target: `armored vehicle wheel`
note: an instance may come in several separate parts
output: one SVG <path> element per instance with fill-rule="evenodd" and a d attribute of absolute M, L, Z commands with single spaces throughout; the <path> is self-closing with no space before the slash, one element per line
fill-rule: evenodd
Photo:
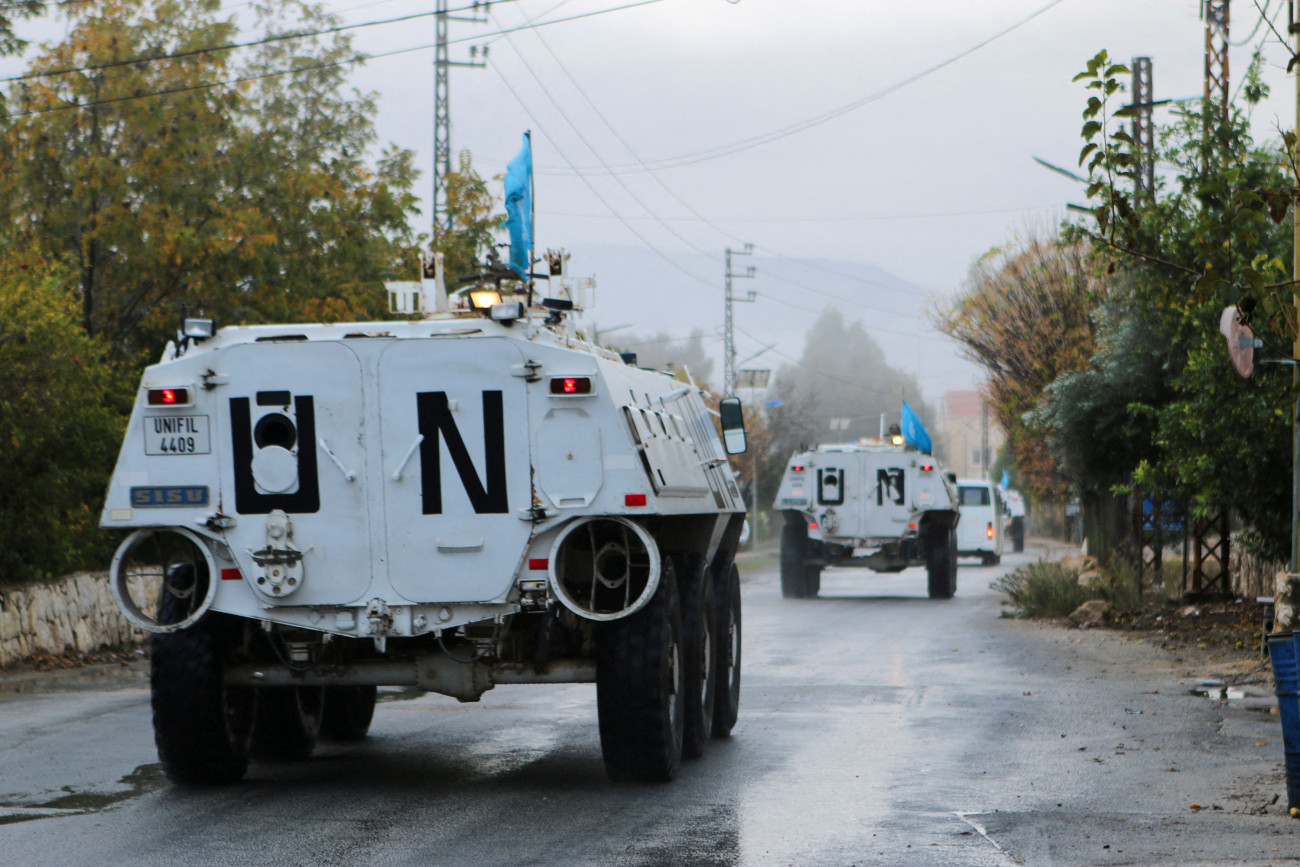
<path fill-rule="evenodd" d="M 805 598 L 808 594 L 807 568 L 806 564 L 808 544 L 807 527 L 800 516 L 796 516 L 794 520 L 787 520 L 782 531 L 780 554 L 780 571 L 782 595 L 786 598 Z"/>
<path fill-rule="evenodd" d="M 931 532 L 931 542 L 927 551 L 928 596 L 932 599 L 949 599 L 955 594 L 957 579 L 957 558 L 955 529 L 947 527 L 936 527 Z"/>
<path fill-rule="evenodd" d="M 804 572 L 804 598 L 814 598 L 819 595 L 822 571 L 823 567 L 819 565 L 805 563 Z M 822 542 L 810 541 L 807 546 L 808 555 L 814 557 L 822 558 L 824 549 Z"/>
<path fill-rule="evenodd" d="M 712 732 L 717 686 L 716 650 L 714 646 L 716 602 L 712 578 L 701 557 L 693 555 L 675 555 L 674 562 L 682 598 L 685 674 L 685 719 L 683 741 L 683 755 L 689 758 L 701 757 Z"/>
<path fill-rule="evenodd" d="M 981 554 L 981 561 L 984 566 L 994 566 L 999 565 L 1001 559 L 999 555 L 992 553 Z"/>
<path fill-rule="evenodd" d="M 264 687 L 258 689 L 258 699 L 252 735 L 252 755 L 259 760 L 272 761 L 301 761 L 310 757 L 321 728 L 324 687 Z"/>
<path fill-rule="evenodd" d="M 336 741 L 349 742 L 363 740 L 368 732 L 376 705 L 377 687 L 372 686 L 331 686 L 325 688 L 320 731 L 321 736 Z"/>
<path fill-rule="evenodd" d="M 151 644 L 151 701 L 156 744 L 165 775 L 176 783 L 200 785 L 230 783 L 240 780 L 247 770 L 255 700 L 253 689 L 225 686 L 223 679 L 224 666 L 233 656 L 244 634 L 241 621 L 218 614 L 209 614 L 189 627 L 170 634 L 154 634 Z M 190 593 L 181 599 L 165 588 L 159 608 L 159 621 L 165 623 L 181 621 Z M 169 571 L 167 584 L 181 591 L 195 590 L 193 567 L 185 566 Z"/>
<path fill-rule="evenodd" d="M 667 782 L 675 777 L 681 760 L 685 717 L 686 670 L 681 606 L 671 558 L 664 557 L 660 584 L 651 602 L 633 615 L 604 624 L 601 634 L 597 673 L 597 702 L 602 751 L 608 775 L 614 780 L 633 779 L 650 782 Z"/>
<path fill-rule="evenodd" d="M 741 601 L 738 571 L 733 561 L 727 568 L 722 579 L 714 584 L 716 621 L 715 636 L 717 684 L 712 730 L 714 737 L 729 737 L 738 717 L 741 679 L 741 656 L 742 638 Z"/>

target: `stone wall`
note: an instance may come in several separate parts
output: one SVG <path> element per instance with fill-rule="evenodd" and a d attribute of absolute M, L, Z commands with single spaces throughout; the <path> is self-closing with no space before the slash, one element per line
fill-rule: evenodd
<path fill-rule="evenodd" d="M 112 595 L 107 573 L 76 573 L 51 582 L 7 587 L 0 586 L 0 667 L 9 666 L 38 653 L 88 652 L 103 649 L 140 645 L 147 635 L 129 623 L 120 613 Z"/>

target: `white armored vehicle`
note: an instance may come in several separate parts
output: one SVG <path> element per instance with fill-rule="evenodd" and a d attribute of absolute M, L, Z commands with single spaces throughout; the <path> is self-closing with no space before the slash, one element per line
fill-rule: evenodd
<path fill-rule="evenodd" d="M 239 780 L 253 758 L 296 759 L 309 755 L 319 734 L 347 741 L 366 736 L 379 686 L 398 685 L 474 701 L 497 684 L 595 682 L 603 757 L 611 777 L 662 781 L 674 777 L 682 755 L 698 756 L 710 737 L 730 734 L 738 711 L 741 637 L 739 581 L 733 559 L 746 511 L 726 455 L 745 450 L 738 400 L 722 401 L 725 450 L 696 386 L 633 364 L 582 339 L 572 322 L 573 298 L 505 302 L 475 290 L 447 299 L 440 280 L 400 291 L 411 316 L 402 321 L 214 328 L 208 320 L 186 320 L 186 336 L 145 372 L 103 511 L 103 527 L 135 530 L 120 546 L 112 564 L 113 590 L 127 618 L 153 634 L 151 683 L 155 736 L 164 769 L 175 782 L 207 783 Z"/>
<path fill-rule="evenodd" d="M 786 598 L 806 598 L 818 595 L 822 570 L 828 566 L 865 567 L 881 573 L 899 572 L 912 565 L 926 566 L 929 598 L 950 599 L 956 591 L 956 528 L 959 517 L 954 478 L 930 456 L 902 444 L 901 436 L 896 441 L 865 439 L 853 444 L 827 445 L 795 454 L 789 462 L 776 496 L 775 508 L 784 515 L 780 560 L 782 593 Z"/>

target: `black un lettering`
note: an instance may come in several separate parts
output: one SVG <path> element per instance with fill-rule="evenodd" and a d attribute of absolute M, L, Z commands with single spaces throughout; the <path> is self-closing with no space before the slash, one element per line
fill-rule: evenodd
<path fill-rule="evenodd" d="M 417 393 L 417 416 L 419 432 L 424 438 L 420 446 L 422 505 L 422 514 L 442 514 L 441 455 L 440 441 L 444 441 L 458 475 L 476 514 L 499 514 L 508 512 L 505 465 L 506 461 L 503 404 L 502 391 L 484 391 L 482 395 L 483 417 L 483 433 L 486 483 L 480 478 L 453 418 L 445 392 Z"/>

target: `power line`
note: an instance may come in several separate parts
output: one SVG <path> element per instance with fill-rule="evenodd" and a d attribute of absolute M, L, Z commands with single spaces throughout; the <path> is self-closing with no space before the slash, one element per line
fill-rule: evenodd
<path fill-rule="evenodd" d="M 526 70 L 554 107 L 564 121 L 596 159 L 604 163 L 594 146 L 589 142 L 550 92 L 550 89 L 545 86 L 522 54 L 516 48 L 515 52 Z M 700 253 L 707 256 L 706 252 L 695 246 L 692 242 L 670 227 L 656 216 L 651 208 L 620 178 L 616 175 L 610 174 L 614 179 L 633 200 L 649 215 L 658 221 L 660 225 L 680 240 Z M 658 254 L 671 263 L 679 270 L 705 285 L 713 286 L 710 282 L 694 274 L 672 260 L 665 254 L 655 249 Z M 636 234 L 638 238 L 650 248 L 654 249 L 650 242 L 634 230 L 628 222 L 619 215 L 615 214 L 628 229 Z M 514 49 L 513 42 L 507 34 L 506 41 Z M 614 213 L 612 207 L 602 199 L 602 203 Z M 499 75 L 505 80 L 504 75 L 500 70 L 494 66 Z M 520 97 L 516 95 L 517 101 Z M 595 189 L 589 185 L 589 188 Z"/>
<path fill-rule="evenodd" d="M 656 247 L 621 216 L 599 192 L 585 175 L 579 174 L 578 177 L 598 201 L 607 208 L 612 216 L 616 219 L 644 245 L 674 268 L 692 279 L 712 288 L 712 284 L 689 271 Z M 572 164 L 558 143 L 548 133 L 519 94 L 505 77 L 497 65 L 493 63 L 492 68 L 523 110 L 566 162 Z"/>
<path fill-rule="evenodd" d="M 152 62 L 178 59 L 278 42 L 309 38 L 363 28 L 398 23 L 435 16 L 438 12 L 422 12 L 391 18 L 336 26 L 309 31 L 300 31 L 271 35 L 254 40 L 225 43 L 164 54 L 142 55 L 131 58 L 39 71 L 33 71 L 14 76 L 0 77 L 0 83 L 20 81 L 63 75 L 79 72 L 88 72 Z M 466 6 L 446 11 L 451 14 L 473 10 L 475 6 Z M 89 2 L 89 0 L 73 0 L 73 2 Z"/>
<path fill-rule="evenodd" d="M 911 76 L 853 102 L 811 118 L 756 136 L 692 153 L 657 160 L 633 166 L 615 166 L 612 170 L 625 173 L 682 167 L 727 156 L 780 140 L 818 126 L 863 107 L 939 71 L 972 54 L 1021 27 L 1065 1 L 1053 0 L 1017 22 L 960 53 Z M 593 167 L 573 168 L 574 172 L 593 171 Z"/>
<path fill-rule="evenodd" d="M 209 89 L 304 72 L 320 70 L 378 59 L 434 49 L 436 44 L 426 44 L 407 48 L 369 54 L 357 54 L 343 59 L 299 66 L 276 71 L 199 84 L 132 94 L 128 96 L 28 110 L 19 112 L 0 113 L 0 120 L 61 111 L 82 110 L 137 99 L 143 99 Z M 498 35 L 573 21 L 661 2 L 664 0 L 639 0 L 639 1 L 605 9 L 513 28 L 490 35 Z M 448 40 L 448 44 L 475 40 L 471 36 L 467 38 Z M 148 62 L 147 58 L 138 62 Z"/>

